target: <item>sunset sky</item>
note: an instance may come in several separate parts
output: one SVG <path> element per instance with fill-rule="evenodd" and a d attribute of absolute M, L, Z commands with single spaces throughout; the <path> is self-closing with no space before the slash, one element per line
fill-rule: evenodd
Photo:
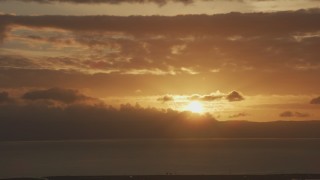
<path fill-rule="evenodd" d="M 111 105 L 117 108 L 126 103 L 160 109 L 170 108 L 179 111 L 191 110 L 197 113 L 209 113 L 220 121 L 235 120 L 264 121 L 287 120 L 320 120 L 320 0 L 89 0 L 0 0 L 0 109 L 19 104 L 24 106 L 29 103 L 36 103 L 40 106 L 68 106 L 78 100 L 94 106 L 96 100 L 105 105 Z"/>

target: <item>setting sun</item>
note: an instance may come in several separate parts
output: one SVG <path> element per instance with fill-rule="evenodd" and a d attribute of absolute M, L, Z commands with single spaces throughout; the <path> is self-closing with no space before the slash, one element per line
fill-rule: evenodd
<path fill-rule="evenodd" d="M 186 108 L 187 111 L 190 111 L 194 113 L 202 113 L 203 111 L 203 106 L 200 102 L 194 101 L 193 101 L 189 103 Z"/>

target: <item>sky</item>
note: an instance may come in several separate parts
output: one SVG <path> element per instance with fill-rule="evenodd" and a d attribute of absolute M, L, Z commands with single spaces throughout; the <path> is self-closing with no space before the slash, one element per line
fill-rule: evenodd
<path fill-rule="evenodd" d="M 288 120 L 292 121 L 303 120 L 320 120 L 320 57 L 320 0 L 314 0 L 95 0 L 0 0 L 0 111 L 4 117 L 9 108 L 25 107 L 68 108 L 79 104 L 92 107 L 114 107 L 119 109 L 128 103 L 140 108 L 171 109 L 178 112 L 189 111 L 201 114 L 209 114 L 217 120 L 224 121 L 234 120 L 265 121 Z"/>

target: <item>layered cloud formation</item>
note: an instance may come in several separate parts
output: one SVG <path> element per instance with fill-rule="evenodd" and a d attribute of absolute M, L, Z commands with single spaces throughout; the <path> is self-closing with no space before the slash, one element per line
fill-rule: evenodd
<path fill-rule="evenodd" d="M 15 41 L 25 44 L 27 50 L 39 51 L 39 48 L 47 44 L 51 48 L 47 52 L 58 50 L 60 55 L 51 56 L 44 58 L 14 56 L 8 52 L 6 56 L 2 55 L 1 59 L 7 59 L 7 64 L 1 64 L 2 67 L 6 66 L 20 68 L 24 67 L 36 69 L 49 68 L 63 69 L 67 68 L 85 72 L 102 72 L 106 73 L 117 72 L 131 74 L 156 74 L 160 75 L 181 73 L 194 74 L 206 72 L 259 70 L 265 71 L 278 70 L 276 71 L 291 70 L 301 71 L 306 70 L 317 70 L 320 66 L 317 60 L 316 51 L 319 40 L 319 31 L 320 27 L 317 22 L 320 17 L 319 9 L 288 12 L 262 13 L 250 13 L 246 14 L 236 13 L 217 15 L 190 15 L 169 17 L 157 16 L 133 16 L 127 17 L 105 16 L 18 16 L 1 15 L 0 34 L 2 41 L 5 37 L 11 41 Z M 82 51 L 83 57 L 77 57 L 78 51 Z M 67 54 L 64 49 L 72 49 Z"/>
<path fill-rule="evenodd" d="M 74 90 L 68 89 L 54 88 L 50 88 L 52 89 L 40 90 L 36 90 L 28 92 L 27 92 L 21 97 L 24 99 L 33 101 L 38 100 L 51 100 L 58 101 L 64 103 L 73 103 L 79 101 L 84 101 L 94 99 L 81 94 Z"/>

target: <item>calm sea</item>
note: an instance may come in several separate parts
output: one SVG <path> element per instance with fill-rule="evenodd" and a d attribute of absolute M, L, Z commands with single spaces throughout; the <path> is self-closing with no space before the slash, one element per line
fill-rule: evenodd
<path fill-rule="evenodd" d="M 320 139 L 177 139 L 173 140 L 157 139 L 143 139 L 139 140 L 129 140 L 65 141 L 8 142 L 0 142 L 0 178 L 13 177 L 30 177 L 68 175 L 109 175 L 164 174 L 168 173 L 177 174 L 256 174 L 283 173 L 320 173 Z"/>

